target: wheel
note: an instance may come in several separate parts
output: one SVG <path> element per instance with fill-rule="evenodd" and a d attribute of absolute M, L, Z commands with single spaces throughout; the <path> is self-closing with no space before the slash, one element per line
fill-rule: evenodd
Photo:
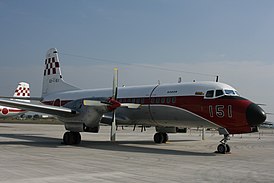
<path fill-rule="evenodd" d="M 231 149 L 230 148 L 230 147 L 227 143 L 226 145 L 226 152 L 228 152 L 229 153 Z"/>
<path fill-rule="evenodd" d="M 81 136 L 79 132 L 71 132 L 73 133 L 74 143 L 75 144 L 79 144 L 81 141 Z"/>
<path fill-rule="evenodd" d="M 217 148 L 217 151 L 220 153 L 225 154 L 227 150 L 226 145 L 227 144 L 219 144 Z"/>
<path fill-rule="evenodd" d="M 162 143 L 166 143 L 167 142 L 169 138 L 167 133 L 162 133 L 163 137 L 163 139 Z"/>
<path fill-rule="evenodd" d="M 70 145 L 74 144 L 74 137 L 72 132 L 65 132 L 63 136 L 63 141 L 65 145 Z"/>
<path fill-rule="evenodd" d="M 79 132 L 65 132 L 63 136 L 63 141 L 65 145 L 70 145 L 79 144 L 81 141 L 81 136 Z"/>
<path fill-rule="evenodd" d="M 159 144 L 163 142 L 164 138 L 162 133 L 155 133 L 154 137 L 154 141 L 155 143 L 159 143 Z"/>

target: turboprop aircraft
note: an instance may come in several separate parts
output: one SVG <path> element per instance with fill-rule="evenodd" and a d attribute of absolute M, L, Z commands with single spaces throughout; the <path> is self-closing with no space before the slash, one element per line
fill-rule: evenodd
<path fill-rule="evenodd" d="M 27 110 L 51 114 L 57 116 L 64 124 L 66 131 L 63 136 L 63 143 L 69 145 L 81 143 L 81 137 L 80 132 L 99 132 L 100 122 L 103 123 L 111 124 L 111 140 L 115 142 L 115 132 L 116 124 L 139 125 L 148 125 L 156 127 L 156 132 L 154 136 L 155 143 L 165 143 L 168 139 L 167 133 L 176 133 L 181 128 L 191 127 L 214 128 L 218 129 L 220 135 L 224 136 L 217 148 L 217 152 L 224 153 L 230 152 L 230 148 L 227 142 L 230 134 L 237 134 L 257 132 L 258 126 L 266 120 L 266 114 L 262 108 L 249 100 L 240 96 L 236 89 L 226 84 L 217 82 L 199 82 L 168 84 L 159 84 L 144 86 L 118 87 L 118 71 L 115 69 L 112 89 L 94 89 L 82 90 L 65 82 L 61 73 L 60 64 L 57 49 L 51 48 L 46 55 L 42 91 L 41 104 L 28 103 L 12 100 L 1 99 L 0 104 L 21 108 Z"/>
<path fill-rule="evenodd" d="M 26 99 L 30 97 L 30 91 L 29 84 L 25 82 L 20 82 L 17 87 L 13 96 L 14 98 L 18 97 L 19 98 L 24 98 Z M 0 118 L 3 118 L 13 116 L 19 115 L 24 113 L 28 111 L 26 111 L 21 109 L 8 107 L 4 106 L 0 106 Z"/>

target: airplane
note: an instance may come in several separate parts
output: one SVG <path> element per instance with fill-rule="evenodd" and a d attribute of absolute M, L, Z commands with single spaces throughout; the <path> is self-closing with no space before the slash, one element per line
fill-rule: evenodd
<path fill-rule="evenodd" d="M 111 124 L 111 131 L 110 140 L 115 142 L 116 132 L 116 124 L 121 125 L 134 125 L 155 126 L 156 132 L 153 138 L 155 143 L 166 143 L 168 140 L 168 133 L 174 133 L 179 132 L 181 128 L 201 127 L 202 128 L 213 128 L 218 129 L 220 135 L 225 135 L 217 147 L 217 152 L 225 154 L 230 152 L 231 148 L 227 143 L 231 134 L 237 134 L 258 132 L 258 126 L 266 120 L 266 113 L 260 106 L 241 96 L 236 89 L 226 84 L 218 82 L 189 82 L 170 84 L 158 84 L 143 86 L 136 86 L 118 87 L 118 70 L 114 68 L 113 87 L 108 89 L 90 89 L 82 90 L 65 82 L 61 73 L 60 64 L 58 53 L 56 48 L 50 48 L 46 54 L 45 65 L 43 76 L 42 94 L 40 99 L 41 103 L 37 104 L 5 99 L 0 99 L 0 104 L 20 108 L 31 111 L 45 113 L 57 116 L 64 124 L 66 131 L 63 136 L 63 143 L 67 145 L 75 145 L 81 143 L 81 137 L 80 132 L 88 132 L 99 133 L 100 123 Z"/>
<path fill-rule="evenodd" d="M 28 112 L 26 111 L 21 109 L 8 107 L 6 106 L 0 106 L 0 118 L 4 118 L 12 116 L 16 116 Z M 19 82 L 14 94 L 13 97 L 24 98 L 26 98 L 25 99 L 30 97 L 30 91 L 29 84 L 25 82 Z"/>

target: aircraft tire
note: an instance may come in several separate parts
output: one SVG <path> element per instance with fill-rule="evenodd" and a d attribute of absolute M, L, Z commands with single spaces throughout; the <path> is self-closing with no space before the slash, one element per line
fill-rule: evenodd
<path fill-rule="evenodd" d="M 74 144 L 74 136 L 72 132 L 65 132 L 63 136 L 63 143 L 66 145 L 70 145 Z"/>
<path fill-rule="evenodd" d="M 164 138 L 163 133 L 155 133 L 154 138 L 154 142 L 159 144 L 162 143 L 163 143 Z"/>
<path fill-rule="evenodd" d="M 227 144 L 226 145 L 226 152 L 228 152 L 228 154 L 231 150 L 230 146 Z"/>
<path fill-rule="evenodd" d="M 71 132 L 73 133 L 74 143 L 75 144 L 80 144 L 81 140 L 81 136 L 79 132 Z"/>
<path fill-rule="evenodd" d="M 227 150 L 226 144 L 219 144 L 217 148 L 217 151 L 220 153 L 224 154 L 228 151 Z"/>
<path fill-rule="evenodd" d="M 72 145 L 79 144 L 81 141 L 81 136 L 79 132 L 65 132 L 63 136 L 63 143 L 66 145 Z"/>
<path fill-rule="evenodd" d="M 163 137 L 163 139 L 162 143 L 166 143 L 168 141 L 169 137 L 167 133 L 162 133 Z"/>

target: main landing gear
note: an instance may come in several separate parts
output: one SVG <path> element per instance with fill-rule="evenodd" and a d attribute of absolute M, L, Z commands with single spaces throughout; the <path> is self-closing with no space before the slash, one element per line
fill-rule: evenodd
<path fill-rule="evenodd" d="M 168 134 L 166 133 L 161 132 L 157 132 L 156 134 L 155 132 L 154 138 L 154 142 L 159 144 L 164 143 L 166 143 L 168 140 Z"/>
<path fill-rule="evenodd" d="M 220 153 L 224 154 L 229 153 L 231 149 L 230 148 L 230 147 L 227 143 L 228 140 L 230 140 L 229 134 L 225 134 L 223 139 L 219 142 L 221 142 L 221 144 L 219 144 L 217 148 L 217 152 Z"/>
<path fill-rule="evenodd" d="M 81 141 L 81 136 L 79 132 L 73 132 L 69 131 L 71 132 L 65 132 L 63 136 L 63 143 L 66 145 L 76 145 L 80 143 Z"/>

